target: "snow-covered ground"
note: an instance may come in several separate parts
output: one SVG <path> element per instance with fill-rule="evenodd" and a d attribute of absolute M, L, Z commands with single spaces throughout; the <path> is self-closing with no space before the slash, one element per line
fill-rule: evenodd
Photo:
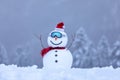
<path fill-rule="evenodd" d="M 58 70 L 52 70 L 42 69 L 38 69 L 37 66 L 27 67 L 17 67 L 16 65 L 12 65 L 6 66 L 2 64 L 1 66 L 0 64 L 0 80 L 120 80 L 120 69 L 114 69 L 111 67 L 101 68 L 85 69 L 74 69 Z"/>

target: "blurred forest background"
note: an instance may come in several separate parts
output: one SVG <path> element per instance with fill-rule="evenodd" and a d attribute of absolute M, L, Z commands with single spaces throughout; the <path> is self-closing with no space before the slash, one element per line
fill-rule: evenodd
<path fill-rule="evenodd" d="M 80 68 L 104 67 L 108 66 L 112 66 L 115 68 L 120 67 L 120 0 L 48 0 L 19 0 L 21 1 L 13 0 L 0 0 L 0 64 L 4 64 L 8 65 L 12 64 L 16 64 L 21 67 L 24 66 L 28 66 L 37 65 L 41 68 L 43 66 L 42 62 L 42 58 L 39 51 L 43 48 L 41 48 L 39 39 L 34 36 L 34 34 L 39 35 L 37 36 L 42 35 L 43 43 L 47 48 L 47 37 L 50 31 L 54 29 L 57 23 L 63 21 L 65 24 L 65 31 L 67 32 L 69 39 L 68 45 L 70 44 L 71 40 L 71 35 L 75 33 L 75 40 L 70 50 L 72 53 L 74 59 L 73 66 L 73 67 Z"/>

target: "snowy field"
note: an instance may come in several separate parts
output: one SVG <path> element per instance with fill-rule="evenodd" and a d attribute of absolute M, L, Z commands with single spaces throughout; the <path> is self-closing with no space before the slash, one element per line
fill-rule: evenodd
<path fill-rule="evenodd" d="M 21 67 L 23 68 L 18 67 L 15 65 L 6 66 L 4 65 L 0 65 L 0 80 L 120 80 L 120 69 L 114 69 L 111 67 L 107 68 L 103 68 L 99 69 L 101 68 L 85 69 L 76 69 L 60 70 L 50 70 L 42 69 L 38 69 L 37 66 L 27 67 Z"/>

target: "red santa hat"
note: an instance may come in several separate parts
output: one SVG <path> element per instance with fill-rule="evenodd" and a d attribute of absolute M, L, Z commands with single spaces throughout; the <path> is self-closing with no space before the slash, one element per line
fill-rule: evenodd
<path fill-rule="evenodd" d="M 61 23 L 58 23 L 55 29 L 55 30 L 59 30 L 64 31 L 64 29 L 65 27 L 63 22 L 59 22 Z"/>

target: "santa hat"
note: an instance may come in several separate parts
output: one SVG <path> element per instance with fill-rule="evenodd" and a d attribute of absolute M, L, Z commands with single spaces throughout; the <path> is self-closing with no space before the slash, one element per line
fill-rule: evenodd
<path fill-rule="evenodd" d="M 59 30 L 64 31 L 64 29 L 65 27 L 63 22 L 59 22 L 61 23 L 58 23 L 55 29 L 55 30 Z"/>

